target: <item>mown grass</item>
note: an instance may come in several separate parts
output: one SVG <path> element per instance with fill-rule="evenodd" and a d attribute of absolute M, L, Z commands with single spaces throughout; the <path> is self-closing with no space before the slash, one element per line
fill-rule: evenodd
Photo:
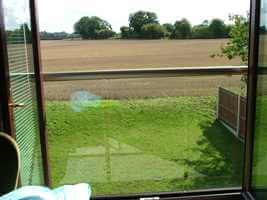
<path fill-rule="evenodd" d="M 267 166 L 267 156 L 266 158 L 267 150 L 267 144 L 266 146 L 267 138 L 267 120 L 266 122 L 267 116 L 267 109 L 266 111 L 267 105 L 267 96 L 259 96 L 257 97 L 256 112 L 256 120 L 254 144 L 254 152 L 253 169 L 252 184 L 254 188 L 261 189 L 265 189 L 267 185 L 267 176 L 266 172 Z M 266 192 L 265 194 L 265 199 L 266 197 Z"/>
<path fill-rule="evenodd" d="M 107 100 L 97 101 L 95 105 L 90 102 L 79 104 L 73 104 L 73 102 L 63 101 L 59 102 L 53 101 L 47 102 L 47 113 L 49 136 L 49 144 L 53 186 L 83 182 L 89 182 L 93 190 L 93 195 L 112 194 L 120 194 L 152 192 L 180 191 L 198 189 L 240 186 L 242 178 L 243 150 L 243 144 L 216 120 L 215 112 L 216 108 L 216 97 L 168 97 L 162 98 L 135 100 Z"/>

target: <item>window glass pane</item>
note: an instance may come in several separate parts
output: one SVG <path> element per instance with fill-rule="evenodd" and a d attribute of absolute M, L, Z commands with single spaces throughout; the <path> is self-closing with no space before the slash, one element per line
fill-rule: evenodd
<path fill-rule="evenodd" d="M 267 100 L 266 96 L 267 86 L 266 82 L 267 80 L 266 72 L 267 60 L 267 39 L 266 35 L 267 21 L 267 0 L 261 0 L 261 14 L 260 31 L 259 55 L 258 74 L 256 110 L 256 125 L 254 146 L 253 167 L 253 176 L 252 183 L 253 191 L 257 199 L 267 199 L 267 175 L 266 171 L 267 163 L 266 155 L 267 151 L 267 122 L 266 124 L 267 116 L 267 109 L 266 111 L 267 104 Z"/>
<path fill-rule="evenodd" d="M 247 12 L 249 8 L 249 0 L 207 0 L 203 1 L 143 0 L 128 1 L 122 0 L 111 1 L 103 0 L 93 0 L 89 1 L 39 0 L 40 10 L 41 43 L 42 57 L 46 80 L 45 85 L 50 158 L 53 187 L 84 182 L 92 184 L 93 196 L 104 195 L 124 195 L 138 193 L 178 192 L 205 189 L 242 187 L 243 154 L 246 114 L 246 78 L 243 73 L 225 74 L 217 72 L 218 68 L 230 68 L 238 71 L 246 68 L 247 54 L 243 60 L 232 55 L 220 56 L 221 48 L 229 42 L 233 23 L 229 18 L 229 14 L 239 14 L 244 31 L 248 30 Z M 178 71 L 187 67 L 194 67 L 195 74 L 176 75 Z M 238 45 L 243 53 L 247 51 L 246 31 L 243 43 Z M 203 67 L 217 73 L 202 74 Z M 117 33 L 110 34 L 111 29 Z"/>
<path fill-rule="evenodd" d="M 18 1 L 14 0 L 3 0 L 5 20 L 6 36 L 7 40 L 8 60 L 10 74 L 11 94 L 11 98 L 15 104 L 24 104 L 23 108 L 15 108 L 14 111 L 16 135 L 16 140 L 19 146 L 21 154 L 21 161 L 22 163 L 20 172 L 22 185 L 39 185 L 43 184 L 43 173 L 41 155 L 39 132 L 36 93 L 35 80 L 33 68 L 33 56 L 30 17 L 29 0 L 22 0 Z"/>
<path fill-rule="evenodd" d="M 235 115 L 235 102 L 239 97 L 241 85 L 240 76 L 203 76 L 199 77 L 181 77 L 98 80 L 47 82 L 45 87 L 47 101 L 47 115 L 49 135 L 49 148 L 53 188 L 65 184 L 72 184 L 86 181 L 92 185 L 93 195 L 108 195 L 115 194 L 124 195 L 134 193 L 144 193 L 188 191 L 199 189 L 239 187 L 242 181 L 244 133 L 241 128 L 244 122 L 240 123 L 240 131 L 237 131 L 237 115 Z M 216 115 L 218 103 L 218 91 L 219 87 L 225 88 L 220 90 L 220 120 L 216 120 Z M 233 96 L 237 98 L 229 102 Z"/>

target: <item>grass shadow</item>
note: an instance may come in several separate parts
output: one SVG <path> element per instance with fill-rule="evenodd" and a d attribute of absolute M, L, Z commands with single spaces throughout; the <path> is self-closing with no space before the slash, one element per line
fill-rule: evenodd
<path fill-rule="evenodd" d="M 243 158 L 243 143 L 240 141 L 217 120 L 207 120 L 198 124 L 203 132 L 203 134 L 196 142 L 197 144 L 192 147 L 188 147 L 186 150 L 189 155 L 196 155 L 191 157 L 186 157 L 183 161 L 185 166 L 184 183 L 184 190 L 201 189 L 212 188 L 235 187 L 241 186 L 242 180 Z"/>

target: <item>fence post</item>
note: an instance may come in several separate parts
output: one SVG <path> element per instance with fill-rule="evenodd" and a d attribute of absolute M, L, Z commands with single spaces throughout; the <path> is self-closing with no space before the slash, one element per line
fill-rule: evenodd
<path fill-rule="evenodd" d="M 219 120 L 219 104 L 220 106 L 219 101 L 220 94 L 219 96 L 220 92 L 220 87 L 218 87 L 217 94 L 217 108 L 216 119 Z"/>
<path fill-rule="evenodd" d="M 238 106 L 237 121 L 237 136 L 239 136 L 240 128 L 240 109 L 241 99 L 239 94 L 238 97 Z"/>

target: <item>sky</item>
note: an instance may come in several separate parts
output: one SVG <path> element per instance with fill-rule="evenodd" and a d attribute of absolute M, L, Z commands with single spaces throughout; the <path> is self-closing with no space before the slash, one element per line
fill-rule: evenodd
<path fill-rule="evenodd" d="M 97 16 L 108 21 L 116 32 L 119 32 L 121 26 L 128 25 L 129 14 L 139 10 L 152 11 L 157 13 L 160 23 L 172 23 L 183 18 L 187 18 L 191 23 L 193 25 L 201 24 L 205 19 L 210 20 L 213 18 L 221 18 L 227 23 L 229 23 L 228 18 L 229 14 L 240 14 L 245 15 L 248 10 L 249 12 L 249 0 L 169 0 L 113 0 L 115 1 L 107 0 L 38 0 L 39 6 L 39 13 L 40 27 L 41 31 L 56 32 L 65 31 L 71 33 L 73 32 L 73 26 L 82 16 Z"/>

